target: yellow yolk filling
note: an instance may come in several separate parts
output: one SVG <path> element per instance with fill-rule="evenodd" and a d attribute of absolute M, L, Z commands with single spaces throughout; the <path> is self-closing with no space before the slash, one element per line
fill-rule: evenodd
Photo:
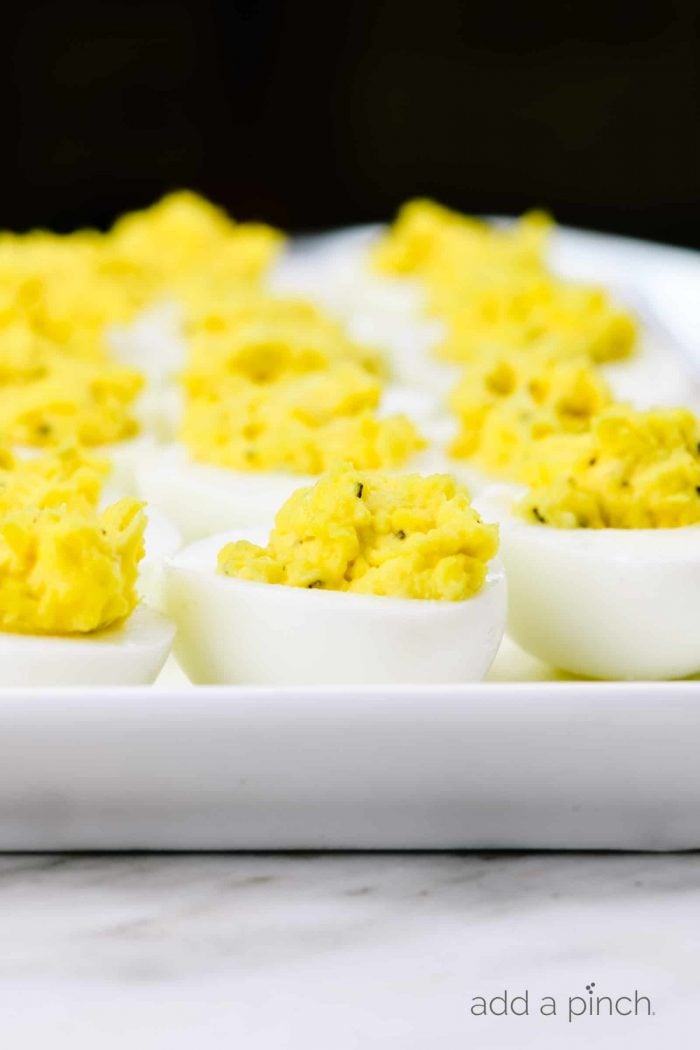
<path fill-rule="evenodd" d="M 191 192 L 173 193 L 150 208 L 123 216 L 108 233 L 86 230 L 63 236 L 39 230 L 24 234 L 0 233 L 0 435 L 12 443 L 40 446 L 74 440 L 93 446 L 130 438 L 139 429 L 131 409 L 143 382 L 138 372 L 110 363 L 108 326 L 130 321 L 139 309 L 166 296 L 195 304 L 198 311 L 212 310 L 218 304 L 254 291 L 281 246 L 282 236 L 268 227 L 235 223 L 221 210 Z"/>
<path fill-rule="evenodd" d="M 136 583 L 138 564 L 144 552 L 143 537 L 146 519 L 140 503 L 130 499 L 122 499 L 100 515 L 67 506 L 41 508 L 26 506 L 0 512 L 0 630 L 21 633 L 61 635 L 92 632 L 109 626 L 127 617 L 137 605 Z"/>
<path fill-rule="evenodd" d="M 585 355 L 593 362 L 602 363 L 627 357 L 631 352 L 637 334 L 632 316 L 611 307 L 607 294 L 602 289 L 567 284 L 547 277 L 531 283 L 524 288 L 491 288 L 477 291 L 452 308 L 447 336 L 435 351 L 440 358 L 457 363 L 466 363 L 476 360 L 484 353 L 495 351 L 528 351 L 543 347 L 561 359 Z"/>
<path fill-rule="evenodd" d="M 441 358 L 459 363 L 475 361 L 483 352 L 521 350 L 544 347 L 554 356 L 563 358 L 584 354 L 596 363 L 623 358 L 633 351 L 637 331 L 631 315 L 614 307 L 604 289 L 563 281 L 549 272 L 545 257 L 546 240 L 551 222 L 538 212 L 526 216 L 508 228 L 500 228 L 457 214 L 430 201 L 416 200 L 403 206 L 395 223 L 376 248 L 373 261 L 381 271 L 423 279 L 431 310 L 447 322 L 447 335 L 436 351 Z"/>
<path fill-rule="evenodd" d="M 130 438 L 138 432 L 138 424 L 132 413 L 135 400 L 143 385 L 143 379 L 139 373 L 119 365 L 82 361 L 68 357 L 44 359 L 33 378 L 0 380 L 0 432 L 5 440 L 15 444 L 40 447 L 75 441 L 91 447 Z"/>
<path fill-rule="evenodd" d="M 319 474 L 340 462 L 347 461 L 361 469 L 398 468 L 426 444 L 412 424 L 404 415 L 379 419 L 372 413 L 380 399 L 380 386 L 376 380 L 355 364 L 342 363 L 332 368 L 302 374 L 264 386 L 236 377 L 221 378 L 215 388 L 207 383 L 202 389 L 200 376 L 189 376 L 182 437 L 197 461 L 242 470 L 254 471 L 281 470 L 305 474 Z"/>
<path fill-rule="evenodd" d="M 140 502 L 125 498 L 99 514 L 97 508 L 108 465 L 75 448 L 67 447 L 28 459 L 16 458 L 10 451 L 0 448 L 0 630 L 20 633 L 59 634 L 85 633 L 101 629 L 130 615 L 137 602 L 136 585 L 138 564 L 144 553 L 143 537 L 146 520 Z"/>
<path fill-rule="evenodd" d="M 676 528 L 700 523 L 700 430 L 697 419 L 690 411 L 682 409 L 639 412 L 624 406 L 613 406 L 593 421 L 590 431 L 581 434 L 552 437 L 539 443 L 523 475 L 531 490 L 516 510 L 527 520 L 560 528 Z"/>
<path fill-rule="evenodd" d="M 498 527 L 484 524 L 470 504 L 468 492 L 447 475 L 416 475 L 388 476 L 368 474 L 343 466 L 311 486 L 296 491 L 279 511 L 266 549 L 244 541 L 228 544 L 218 555 L 218 571 L 225 575 L 258 582 L 414 599 L 463 600 L 476 595 L 484 585 L 490 561 L 498 548 Z"/>
<path fill-rule="evenodd" d="M 586 430 L 591 418 L 610 403 L 611 396 L 605 381 L 584 359 L 556 360 L 541 352 L 527 356 L 494 357 L 468 368 L 450 397 L 450 407 L 459 420 L 459 432 L 449 451 L 456 458 L 468 460 L 487 473 L 508 478 L 518 478 L 534 447 L 544 438 L 552 434 L 575 433 Z"/>
<path fill-rule="evenodd" d="M 181 436 L 197 461 L 247 471 L 281 470 L 304 474 L 319 474 L 345 460 L 362 469 L 397 468 L 425 444 L 411 422 L 403 416 L 379 419 L 374 414 L 382 394 L 378 376 L 383 370 L 382 358 L 375 350 L 353 343 L 338 324 L 306 301 L 249 294 L 221 306 L 190 314 L 191 351 L 189 365 L 182 376 L 185 392 L 185 410 Z"/>
<path fill-rule="evenodd" d="M 60 236 L 43 232 L 0 235 L 0 349 L 15 338 L 17 327 L 24 327 L 34 338 L 43 340 L 56 351 L 94 360 L 103 360 L 106 350 L 102 333 L 108 323 L 127 320 L 140 303 L 134 300 L 125 285 L 102 272 L 107 236 L 91 230 Z"/>
<path fill-rule="evenodd" d="M 74 509 L 95 509 L 98 504 L 103 483 L 108 473 L 108 464 L 88 456 L 74 447 L 68 447 L 27 459 L 19 459 L 8 450 L 0 448 L 0 514 L 5 514 L 22 507 L 30 506 L 39 509 L 59 508 L 66 505 Z"/>
<path fill-rule="evenodd" d="M 512 274 L 539 276 L 545 272 L 544 254 L 551 221 L 546 215 L 537 212 L 529 213 L 511 227 L 496 228 L 485 222 L 459 213 L 427 199 L 415 199 L 402 206 L 395 221 L 374 249 L 374 263 L 382 271 L 394 274 L 426 277 L 430 292 L 441 284 L 447 287 L 460 281 L 479 280 L 484 283 L 497 277 L 505 270 Z"/>
<path fill-rule="evenodd" d="M 105 268 L 127 283 L 136 284 L 143 302 L 168 293 L 178 295 L 198 307 L 224 300 L 240 284 L 256 284 L 274 260 L 283 243 L 283 236 L 269 226 L 254 224 L 237 224 L 221 209 L 193 193 L 182 191 L 167 196 L 150 208 L 125 215 L 117 221 L 108 236 Z"/>
<path fill-rule="evenodd" d="M 255 287 L 274 260 L 283 242 L 282 235 L 268 226 L 235 223 L 223 211 L 194 193 L 178 192 L 167 196 L 149 208 L 122 216 L 106 234 L 90 229 L 62 236 L 44 231 L 0 235 L 0 333 L 8 320 L 23 317 L 34 333 L 85 356 L 93 343 L 93 356 L 102 354 L 101 338 L 106 324 L 128 321 L 137 309 L 166 296 L 190 297 L 199 310 L 223 301 L 242 287 Z"/>
<path fill-rule="evenodd" d="M 352 342 L 336 322 L 325 316 L 310 303 L 300 300 L 250 295 L 232 303 L 190 315 L 189 327 L 191 352 L 187 377 L 198 377 L 200 387 L 208 382 L 210 387 L 216 387 L 220 375 L 245 377 L 255 383 L 268 383 L 301 373 L 323 369 L 342 361 L 352 361 L 371 374 L 378 375 L 384 371 L 384 363 L 378 351 Z"/>

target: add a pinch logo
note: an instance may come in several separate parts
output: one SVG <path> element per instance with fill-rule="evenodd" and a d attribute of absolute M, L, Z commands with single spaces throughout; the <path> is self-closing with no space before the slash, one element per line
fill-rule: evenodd
<path fill-rule="evenodd" d="M 470 1014 L 475 1017 L 526 1017 L 534 1015 L 545 1017 L 563 1017 L 569 1024 L 585 1018 L 624 1017 L 650 1017 L 655 1015 L 650 996 L 641 994 L 637 989 L 625 994 L 600 994 L 594 981 L 590 981 L 585 987 L 585 993 L 560 996 L 545 995 L 536 997 L 527 989 L 514 993 L 508 989 L 491 997 L 477 995 L 471 998 Z"/>

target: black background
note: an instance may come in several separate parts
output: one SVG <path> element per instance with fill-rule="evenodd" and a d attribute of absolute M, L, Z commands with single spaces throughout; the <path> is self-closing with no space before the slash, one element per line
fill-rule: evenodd
<path fill-rule="evenodd" d="M 405 197 L 426 193 L 469 212 L 516 212 L 536 204 L 549 207 L 561 221 L 700 246 L 700 0 L 461 2 L 457 0 L 356 0 L 347 4 L 261 0 L 198 2 L 68 0 L 19 6 L 2 12 L 0 79 L 0 225 L 17 229 L 42 224 L 65 230 L 79 224 L 104 224 L 122 209 L 145 205 L 169 188 L 191 185 L 229 208 L 238 218 L 263 218 L 293 230 L 386 218 Z"/>

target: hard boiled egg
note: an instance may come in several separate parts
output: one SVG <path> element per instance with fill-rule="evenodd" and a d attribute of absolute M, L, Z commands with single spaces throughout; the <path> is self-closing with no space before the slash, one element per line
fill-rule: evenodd
<path fill-rule="evenodd" d="M 513 493 L 495 490 L 475 501 L 481 512 L 500 523 L 501 554 L 507 571 L 509 597 L 508 632 L 518 645 L 547 664 L 582 676 L 603 679 L 661 680 L 690 676 L 700 672 L 700 525 L 662 529 L 564 529 L 530 523 L 512 513 Z"/>
<path fill-rule="evenodd" d="M 505 574 L 497 561 L 492 562 L 484 587 L 474 597 L 461 601 L 416 600 L 252 582 L 217 574 L 217 554 L 227 543 L 241 539 L 259 543 L 266 540 L 266 530 L 223 533 L 192 544 L 170 559 L 166 566 L 166 608 L 179 625 L 175 653 L 192 682 L 204 684 L 243 683 L 279 685 L 347 683 L 454 683 L 480 680 L 488 670 L 502 638 L 506 608 Z"/>
<path fill-rule="evenodd" d="M 175 628 L 171 621 L 145 605 L 140 605 L 125 621 L 100 631 L 83 635 L 49 636 L 0 632 L 0 687 L 30 686 L 37 687 L 127 685 L 151 684 L 163 666 L 172 646 Z"/>

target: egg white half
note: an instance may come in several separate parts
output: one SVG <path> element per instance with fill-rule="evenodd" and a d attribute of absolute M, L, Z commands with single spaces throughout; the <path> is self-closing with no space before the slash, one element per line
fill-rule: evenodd
<path fill-rule="evenodd" d="M 171 649 L 175 633 L 175 625 L 159 613 L 141 604 L 127 620 L 104 630 L 84 635 L 54 636 L 29 635 L 0 632 L 0 687 L 30 686 L 35 687 L 128 685 L 150 684 L 155 681 Z"/>
<path fill-rule="evenodd" d="M 460 602 L 409 600 L 251 582 L 227 577 L 216 573 L 217 555 L 225 544 L 241 538 L 264 544 L 267 530 L 219 534 L 188 546 L 166 564 L 166 608 L 179 626 L 175 652 L 184 670 L 194 683 L 244 683 L 275 685 L 355 683 L 454 683 L 480 680 L 488 670 L 503 636 L 506 612 L 506 582 L 499 561 L 492 562 L 485 586 L 475 597 Z"/>
<path fill-rule="evenodd" d="M 500 522 L 501 552 L 508 579 L 509 599 L 508 632 L 519 646 L 545 663 L 581 676 L 602 679 L 659 680 L 687 677 L 700 673 L 700 526 L 670 529 L 560 529 L 528 522 L 512 514 L 512 495 L 502 491 L 479 499 L 479 510 Z"/>

